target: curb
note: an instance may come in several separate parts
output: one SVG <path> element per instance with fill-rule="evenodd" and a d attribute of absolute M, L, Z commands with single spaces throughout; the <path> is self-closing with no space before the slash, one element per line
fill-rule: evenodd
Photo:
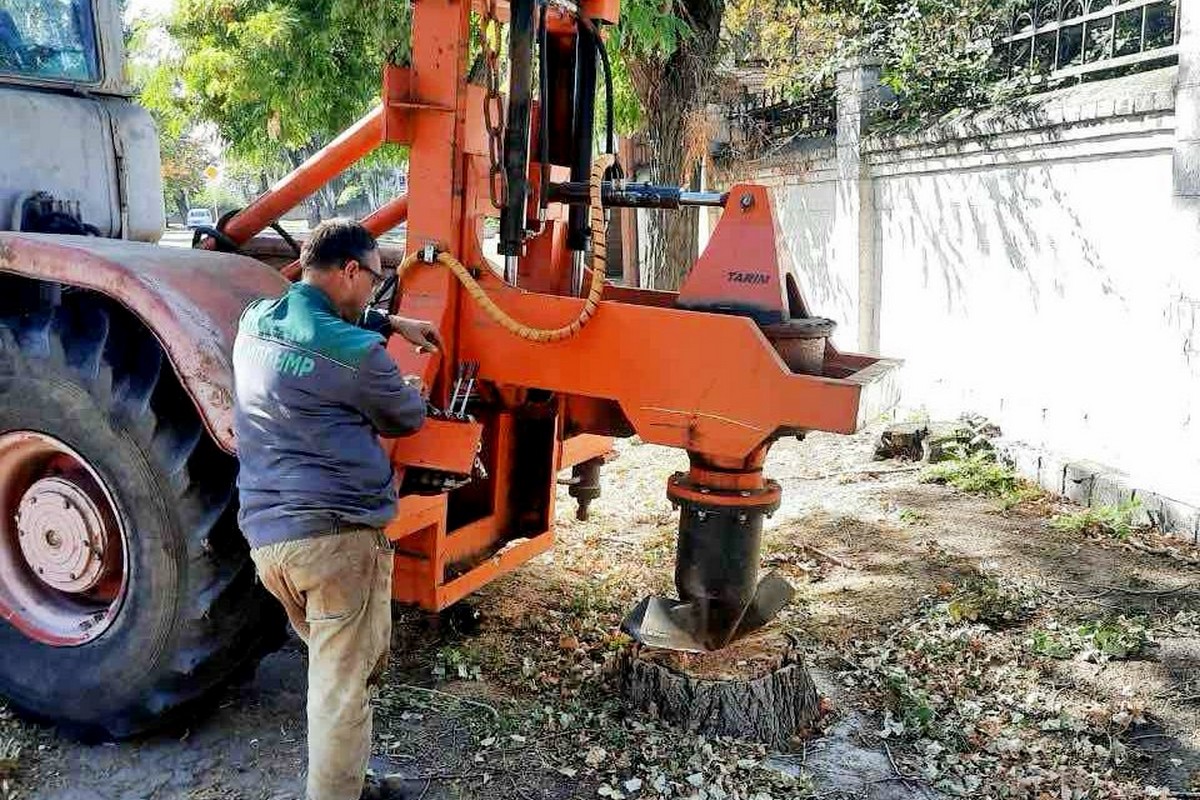
<path fill-rule="evenodd" d="M 1134 518 L 1141 524 L 1150 524 L 1162 531 L 1193 544 L 1200 544 L 1200 506 L 1176 500 L 1135 485 L 1128 475 L 1105 465 L 1084 460 L 1072 461 L 1021 442 L 999 439 L 993 442 L 996 452 L 1011 462 L 1015 471 L 1048 492 L 1084 506 L 1094 507 L 1138 500 L 1142 504 Z"/>

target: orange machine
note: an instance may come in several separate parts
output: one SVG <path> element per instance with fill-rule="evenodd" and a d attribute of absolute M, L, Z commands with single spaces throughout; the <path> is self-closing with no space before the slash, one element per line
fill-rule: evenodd
<path fill-rule="evenodd" d="M 891 361 L 839 352 L 827 340 L 831 323 L 811 318 L 795 278 L 778 256 L 779 229 L 765 188 L 742 184 L 721 195 L 629 183 L 609 158 L 592 153 L 598 76 L 608 73 L 602 30 L 618 20 L 618 0 L 475 2 L 420 0 L 414 3 L 411 66 L 386 68 L 381 105 L 203 242 L 210 250 L 241 246 L 346 167 L 386 141 L 410 147 L 409 196 L 395 199 L 363 221 L 378 234 L 407 219 L 407 256 L 380 302 L 399 314 L 434 321 L 448 346 L 438 356 L 418 355 L 397 338 L 390 351 L 403 370 L 424 377 L 435 406 L 465 408 L 467 420 L 438 420 L 413 437 L 387 442 L 397 470 L 442 471 L 473 480 L 446 493 L 405 495 L 388 530 L 396 549 L 395 598 L 441 610 L 552 545 L 556 475 L 571 466 L 582 511 L 598 490 L 597 473 L 612 438 L 638 434 L 644 441 L 686 449 L 692 468 L 671 478 L 666 493 L 681 512 L 676 578 L 681 600 L 646 599 L 625 626 L 645 643 L 689 649 L 715 649 L 769 619 L 791 595 L 780 579 L 757 580 L 762 517 L 778 507 L 781 488 L 761 474 L 767 450 L 778 437 L 816 430 L 850 433 L 891 401 Z M 688 204 L 724 208 L 712 239 L 677 293 L 605 284 L 605 207 L 677 208 Z M 473 11 L 484 21 L 484 86 L 469 81 L 468 47 Z M 505 104 L 498 93 L 496 30 L 508 23 L 510 76 Z M 488 217 L 500 217 L 499 266 L 485 258 L 481 237 Z M 474 384 L 455 380 L 458 364 L 478 364 Z"/>

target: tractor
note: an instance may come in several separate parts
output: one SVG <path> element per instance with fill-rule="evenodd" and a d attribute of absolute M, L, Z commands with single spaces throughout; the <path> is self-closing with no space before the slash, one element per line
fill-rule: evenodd
<path fill-rule="evenodd" d="M 895 361 L 838 351 L 829 340 L 832 324 L 809 313 L 800 283 L 779 252 L 780 229 L 765 188 L 739 184 L 724 192 L 695 192 L 627 180 L 612 155 L 611 76 L 604 40 L 621 13 L 618 0 L 415 0 L 410 61 L 385 66 L 379 103 L 362 119 L 244 209 L 197 229 L 192 249 L 158 246 L 164 221 L 157 131 L 124 82 L 121 24 L 116 0 L 0 0 L 0 432 L 0 693 L 17 708 L 83 736 L 128 737 L 186 711 L 256 663 L 285 639 L 283 616 L 259 585 L 237 524 L 231 350 L 238 317 L 250 300 L 282 293 L 300 275 L 294 240 L 262 233 L 342 170 L 386 142 L 410 148 L 409 190 L 361 220 L 377 235 L 407 221 L 407 245 L 383 251 L 392 274 L 375 299 L 378 307 L 436 323 L 448 347 L 427 355 L 393 339 L 388 353 L 431 388 L 428 421 L 415 435 L 385 441 L 402 494 L 387 534 L 394 547 L 394 600 L 440 612 L 553 545 L 556 484 L 566 482 L 585 515 L 614 436 L 686 449 L 691 468 L 672 477 L 665 491 L 680 513 L 674 598 L 647 597 L 626 619 L 624 629 L 647 646 L 713 651 L 767 622 L 792 595 L 786 580 L 758 574 L 762 520 L 779 506 L 780 486 L 762 475 L 771 442 L 813 430 L 851 433 L 895 401 Z M 617 285 L 605 275 L 607 217 L 612 208 L 679 209 L 690 205 L 721 208 L 718 227 L 677 293 Z M 473 25 L 488 28 L 477 70 L 468 62 Z M 487 257 L 482 237 L 487 219 L 499 220 L 497 256 Z M 596 123 L 601 81 L 608 86 L 607 122 Z M 500 41 L 506 41 L 508 76 L 500 87 Z"/>

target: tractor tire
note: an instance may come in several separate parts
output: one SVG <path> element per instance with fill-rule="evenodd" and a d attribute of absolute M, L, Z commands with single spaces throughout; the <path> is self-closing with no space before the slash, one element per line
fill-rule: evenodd
<path fill-rule="evenodd" d="M 280 605 L 258 585 L 246 544 L 236 526 L 235 460 L 215 446 L 152 333 L 120 306 L 93 293 L 40 284 L 40 306 L 0 316 L 0 614 L 0 693 L 20 711 L 60 726 L 67 734 L 86 739 L 124 738 L 164 724 L 196 708 L 197 702 L 236 677 L 251 674 L 257 662 L 287 639 Z"/>

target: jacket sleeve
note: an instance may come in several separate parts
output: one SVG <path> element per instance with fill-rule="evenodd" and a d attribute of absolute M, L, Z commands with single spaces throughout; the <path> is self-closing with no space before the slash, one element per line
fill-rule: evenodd
<path fill-rule="evenodd" d="M 380 343 L 372 345 L 359 367 L 358 386 L 358 407 L 380 435 L 393 437 L 413 433 L 422 426 L 425 415 L 425 401 L 417 389 L 405 384 L 396 364 Z"/>

